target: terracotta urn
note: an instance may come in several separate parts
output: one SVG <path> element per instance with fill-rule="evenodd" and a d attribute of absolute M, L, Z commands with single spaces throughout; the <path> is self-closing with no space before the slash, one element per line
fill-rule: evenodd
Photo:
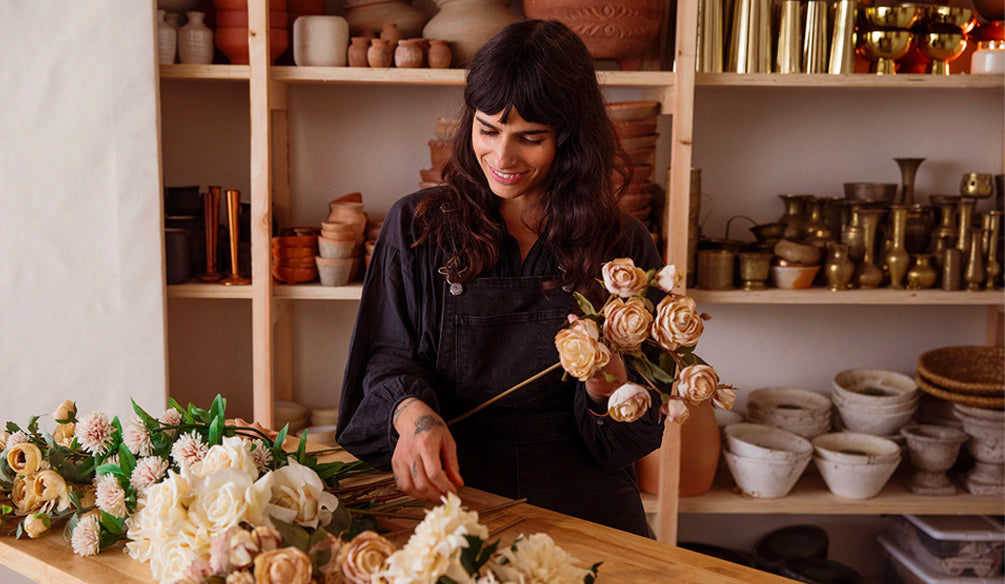
<path fill-rule="evenodd" d="M 446 40 L 433 39 L 429 41 L 430 44 L 428 52 L 428 67 L 437 69 L 448 68 L 452 65 L 452 52 Z"/>
<path fill-rule="evenodd" d="M 422 45 L 423 39 L 405 39 L 400 41 L 397 47 L 394 51 L 394 66 L 400 68 L 418 68 L 422 66 L 424 58 Z"/>
<path fill-rule="evenodd" d="M 347 59 L 350 67 L 369 67 L 367 55 L 371 40 L 370 37 L 361 36 L 351 37 L 351 43 L 348 48 L 347 53 Z"/>
<path fill-rule="evenodd" d="M 664 11 L 664 3 L 659 0 L 626 0 L 615 3 L 598 0 L 524 0 L 524 13 L 529 18 L 557 20 L 567 25 L 580 36 L 595 59 L 614 59 L 619 61 L 622 69 L 639 69 L 643 52 L 657 38 Z"/>
<path fill-rule="evenodd" d="M 688 473 L 681 472 L 679 487 L 680 497 L 696 496 L 707 492 L 712 486 L 721 452 L 721 436 L 711 402 L 706 401 L 691 409 L 691 414 L 681 427 L 681 469 L 689 469 Z"/>
<path fill-rule="evenodd" d="M 227 57 L 231 64 L 249 65 L 248 27 L 218 27 L 215 32 L 215 44 Z M 270 28 L 269 34 L 270 50 L 270 58 L 273 63 L 289 46 L 289 32 L 281 28 Z"/>
<path fill-rule="evenodd" d="M 392 22 L 387 22 L 383 24 L 379 37 L 383 40 L 387 42 L 393 55 L 397 47 L 403 36 L 396 23 Z"/>
<path fill-rule="evenodd" d="M 372 40 L 367 52 L 367 62 L 371 68 L 386 68 L 391 66 L 393 58 L 391 50 L 387 42 L 384 39 L 376 38 Z"/>
<path fill-rule="evenodd" d="M 379 35 L 386 23 L 395 23 L 403 38 L 420 37 L 427 18 L 418 10 L 401 0 L 345 0 L 344 5 L 346 12 L 345 17 L 349 23 L 352 34 L 357 35 L 368 33 Z"/>
<path fill-rule="evenodd" d="M 440 11 L 423 27 L 422 37 L 448 41 L 451 51 L 454 64 L 463 67 L 483 44 L 506 26 L 518 19 L 506 8 L 506 2 L 502 0 L 437 0 Z"/>

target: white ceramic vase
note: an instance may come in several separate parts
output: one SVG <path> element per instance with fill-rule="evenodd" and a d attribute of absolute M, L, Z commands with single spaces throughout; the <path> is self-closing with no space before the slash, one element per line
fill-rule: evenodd
<path fill-rule="evenodd" d="M 346 19 L 339 16 L 311 15 L 298 17 L 293 23 L 293 36 L 294 61 L 297 66 L 305 66 L 342 67 L 347 65 L 347 52 L 349 41 L 349 25 Z"/>
<path fill-rule="evenodd" d="M 174 64 L 177 46 L 177 31 L 165 20 L 166 12 L 163 10 L 158 10 L 157 17 L 158 64 Z"/>
<path fill-rule="evenodd" d="M 204 13 L 196 11 L 190 11 L 186 13 L 188 21 L 178 32 L 178 53 L 180 64 L 211 64 L 213 59 L 214 45 L 214 32 L 204 24 Z"/>

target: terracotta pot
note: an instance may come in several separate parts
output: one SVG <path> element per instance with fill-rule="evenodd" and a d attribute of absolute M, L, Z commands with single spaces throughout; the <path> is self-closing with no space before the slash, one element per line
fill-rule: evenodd
<path fill-rule="evenodd" d="M 368 49 L 367 54 L 367 62 L 371 68 L 386 68 L 391 66 L 393 58 L 391 50 L 387 42 L 383 39 L 375 38 Z"/>
<path fill-rule="evenodd" d="M 400 0 L 345 0 L 344 5 L 346 12 L 345 17 L 349 23 L 352 34 L 359 35 L 366 33 L 379 34 L 386 23 L 394 23 L 400 31 L 403 38 L 417 37 L 422 36 L 422 28 L 426 21 L 426 17 L 422 13 L 405 2 Z"/>
<path fill-rule="evenodd" d="M 397 68 L 418 68 L 422 66 L 423 60 L 422 39 L 405 39 L 400 42 L 394 52 L 394 63 Z"/>
<path fill-rule="evenodd" d="M 351 38 L 351 43 L 348 48 L 347 53 L 347 59 L 350 67 L 369 67 L 367 55 L 371 40 L 369 37 L 358 36 Z"/>
<path fill-rule="evenodd" d="M 430 46 L 428 52 L 428 64 L 430 68 L 441 69 L 450 67 L 452 62 L 452 53 L 448 43 L 444 40 L 435 39 L 430 41 Z"/>
<path fill-rule="evenodd" d="M 445 40 L 449 42 L 454 64 L 463 67 L 483 44 L 506 26 L 516 20 L 515 16 L 507 10 L 506 3 L 500 0 L 437 0 L 440 9 L 439 13 L 430 20 L 423 29 L 422 36 L 426 38 Z"/>
<path fill-rule="evenodd" d="M 215 32 L 215 44 L 225 54 L 232 64 L 249 64 L 248 29 L 244 27 L 218 27 Z M 284 29 L 272 28 L 269 33 L 270 47 L 270 55 L 272 63 L 289 47 L 289 32 Z"/>
<path fill-rule="evenodd" d="M 664 4 L 659 0 L 625 0 L 615 3 L 598 0 L 524 0 L 524 13 L 529 18 L 558 20 L 573 29 L 585 43 L 591 55 L 597 59 L 615 59 L 620 61 L 623 69 L 637 69 L 642 54 L 657 36 L 663 16 Z"/>
<path fill-rule="evenodd" d="M 443 140 L 430 140 L 429 145 L 431 153 L 432 170 L 441 173 L 445 165 L 452 155 L 452 142 Z"/>
<path fill-rule="evenodd" d="M 380 32 L 379 38 L 385 41 L 388 45 L 392 54 L 396 51 L 397 47 L 403 36 L 396 23 L 391 22 L 384 23 Z"/>
<path fill-rule="evenodd" d="M 690 415 L 681 429 L 681 471 L 679 493 L 682 497 L 701 495 L 711 488 L 720 456 L 721 446 L 720 433 L 710 401 L 707 401 L 696 407 L 692 407 Z"/>
<path fill-rule="evenodd" d="M 247 28 L 248 24 L 248 14 L 246 10 L 218 10 L 215 14 L 215 23 L 216 27 L 236 27 Z M 269 23 L 271 28 L 287 28 L 288 23 L 290 22 L 289 13 L 281 10 L 271 10 L 269 16 Z"/>

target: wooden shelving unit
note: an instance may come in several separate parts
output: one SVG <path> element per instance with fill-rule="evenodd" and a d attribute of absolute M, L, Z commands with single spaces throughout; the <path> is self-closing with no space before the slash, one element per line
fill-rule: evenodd
<path fill-rule="evenodd" d="M 696 87 L 737 87 L 816 88 L 830 90 L 845 88 L 943 89 L 947 88 L 968 89 L 988 89 L 1005 87 L 1005 79 L 1000 75 L 967 75 L 957 74 L 946 76 L 919 74 L 879 75 L 861 73 L 837 75 L 821 74 L 790 74 L 756 73 L 745 74 L 729 73 L 698 73 L 695 77 Z"/>
<path fill-rule="evenodd" d="M 910 472 L 901 467 L 876 497 L 869 499 L 847 499 L 832 494 L 811 462 L 804 475 L 788 495 L 774 499 L 758 499 L 740 493 L 725 470 L 721 467 L 712 490 L 700 496 L 680 498 L 678 508 L 680 513 L 715 514 L 781 514 L 836 515 L 923 514 L 934 515 L 1000 515 L 1005 513 L 1005 498 L 999 495 L 972 495 L 961 489 L 953 496 L 921 496 L 913 494 L 905 485 Z M 647 511 L 656 510 L 656 496 L 643 493 L 643 501 Z"/>
<path fill-rule="evenodd" d="M 734 290 L 689 290 L 688 294 L 698 303 L 733 304 L 801 304 L 824 305 L 930 305 L 951 306 L 955 305 L 978 306 L 991 306 L 1005 304 L 1005 291 L 984 291 L 900 290 L 886 289 L 834 291 L 824 288 L 814 288 L 799 290 L 792 290 L 773 288 L 754 291 Z"/>
<path fill-rule="evenodd" d="M 246 65 L 197 65 L 172 64 L 159 66 L 161 79 L 185 80 L 248 81 L 250 77 L 250 66 Z"/>

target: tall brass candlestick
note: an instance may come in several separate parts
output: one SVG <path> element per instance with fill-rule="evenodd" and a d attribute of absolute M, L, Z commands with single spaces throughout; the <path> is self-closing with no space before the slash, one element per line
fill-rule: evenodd
<path fill-rule="evenodd" d="M 224 276 L 217 269 L 218 231 L 219 225 L 219 210 L 222 188 L 218 186 L 209 186 L 209 193 L 202 193 L 204 213 L 206 252 L 206 271 L 197 278 L 202 282 L 210 283 L 220 281 Z"/>
<path fill-rule="evenodd" d="M 239 227 L 238 214 L 240 199 L 240 191 L 227 189 L 226 194 L 227 200 L 228 220 L 230 235 L 231 271 L 230 275 L 220 283 L 227 286 L 240 285 L 249 285 L 252 281 L 239 275 L 238 270 L 238 255 Z"/>

